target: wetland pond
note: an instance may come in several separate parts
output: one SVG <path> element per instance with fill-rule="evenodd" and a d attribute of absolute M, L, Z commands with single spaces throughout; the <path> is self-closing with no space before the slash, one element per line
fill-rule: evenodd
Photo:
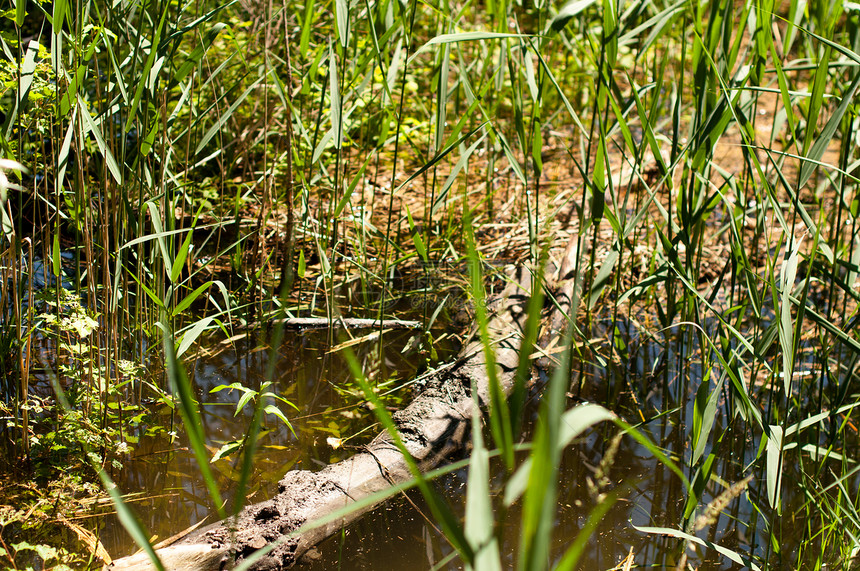
<path fill-rule="evenodd" d="M 266 417 L 256 453 L 249 503 L 259 502 L 275 494 L 278 480 L 290 469 L 316 470 L 349 456 L 380 431 L 342 357 L 330 352 L 329 331 L 288 332 L 284 343 L 278 349 L 271 391 L 293 402 L 296 408 L 278 403 L 292 424 L 292 430 L 271 414 Z M 632 323 L 624 331 L 630 347 L 625 366 L 575 361 L 567 408 L 584 401 L 601 403 L 641 430 L 689 476 L 690 428 L 696 391 L 702 381 L 694 350 L 679 359 L 677 350 L 685 344 L 671 339 L 640 341 Z M 678 529 L 684 513 L 686 494 L 680 479 L 633 439 L 624 437 L 607 474 L 612 484 L 627 487 L 621 499 L 605 515 L 592 536 L 578 567 L 584 570 L 611 569 L 630 556 L 640 567 L 673 568 L 684 545 L 679 539 L 637 531 L 634 526 L 663 526 Z M 302 566 L 309 570 L 371 570 L 460 569 L 462 565 L 432 519 L 421 494 L 414 490 L 391 500 L 321 545 Z M 204 520 L 204 525 L 217 520 L 177 414 L 173 424 L 176 436 L 144 437 L 118 479 L 121 489 L 132 497 L 136 513 L 158 543 Z M 249 336 L 227 343 L 213 342 L 198 360 L 185 363 L 196 387 L 210 453 L 244 436 L 253 412 L 253 401 L 236 412 L 243 391 L 216 388 L 234 383 L 258 389 L 266 377 L 271 352 L 264 339 Z M 595 504 L 587 485 L 619 428 L 606 423 L 593 428 L 567 448 L 563 456 L 551 558 L 557 560 L 576 537 Z M 758 477 L 741 496 L 733 499 L 713 524 L 698 532 L 699 537 L 746 555 L 769 558 L 765 483 Z M 410 349 L 413 332 L 387 334 L 381 355 L 375 342 L 357 346 L 356 351 L 365 372 L 393 410 L 405 405 L 421 387 L 409 383 L 416 376 L 414 351 Z M 699 509 L 733 483 L 743 479 L 758 452 L 760 436 L 732 428 L 732 419 L 720 412 L 715 421 L 720 446 L 729 449 L 718 456 Z M 519 501 L 504 514 L 498 514 L 504 568 L 514 568 L 520 535 Z M 114 559 L 137 551 L 120 524 L 110 515 L 100 538 Z M 433 482 L 460 514 L 464 511 L 467 470 L 461 469 Z M 229 498 L 234 491 L 239 467 L 236 454 L 212 463 L 222 494 Z M 699 569 L 726 569 L 738 566 L 711 549 L 688 553 Z M 539 389 L 533 387 L 522 441 L 530 441 L 537 416 Z M 804 521 L 796 521 L 779 527 L 782 549 L 792 546 L 792 534 L 800 534 Z M 795 486 L 784 487 L 785 508 L 806 500 Z M 504 469 L 499 462 L 491 464 L 499 495 Z M 438 347 L 441 361 L 453 359 L 457 346 Z M 787 461 L 786 481 L 790 480 L 793 462 Z"/>

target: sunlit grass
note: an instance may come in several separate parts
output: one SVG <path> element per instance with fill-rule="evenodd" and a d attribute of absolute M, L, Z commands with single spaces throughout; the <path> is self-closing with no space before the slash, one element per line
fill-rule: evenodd
<path fill-rule="evenodd" d="M 633 416 L 647 435 L 650 421 L 677 407 L 688 444 L 672 452 L 691 483 L 675 533 L 705 533 L 695 525 L 715 496 L 713 482 L 753 481 L 734 501 L 750 503 L 749 539 L 737 555 L 763 568 L 817 567 L 854 558 L 859 532 L 856 505 L 854 382 L 860 347 L 855 330 L 858 274 L 855 117 L 858 13 L 854 5 L 711 1 L 696 4 L 655 2 L 455 3 L 307 1 L 296 4 L 52 3 L 50 12 L 19 1 L 4 17 L 0 146 L 3 162 L 0 368 L 6 457 L 31 460 L 31 438 L 51 422 L 31 415 L 28 400 L 34 378 L 62 387 L 71 376 L 49 363 L 72 363 L 92 389 L 71 405 L 87 412 L 100 430 L 125 430 L 113 407 L 140 406 L 145 396 L 175 394 L 187 425 L 197 405 L 175 380 L 182 366 L 160 348 L 165 330 L 178 357 L 191 355 L 201 336 L 230 331 L 231 324 L 301 314 L 385 317 L 421 295 L 432 300 L 435 268 L 445 267 L 471 299 L 488 358 L 493 354 L 483 307 L 486 270 L 503 258 L 537 269 L 557 259 L 570 233 L 578 245 L 570 300 L 558 303 L 570 317 L 553 335 L 571 349 L 545 389 L 550 393 L 533 449 L 540 495 L 524 498 L 522 568 L 573 565 L 574 555 L 547 558 L 552 516 L 544 504 L 557 482 L 556 448 L 572 372 L 611 367 L 654 373 L 625 380 L 642 407 Z M 478 548 L 499 534 L 486 481 L 478 478 L 493 448 L 513 478 L 530 362 L 523 357 L 510 401 L 493 385 L 488 419 L 492 443 L 476 438 L 465 529 L 446 517 L 446 530 L 468 564 L 496 559 Z M 37 284 L 65 282 L 98 323 L 86 337 L 38 320 Z M 424 327 L 413 358 L 433 362 L 433 325 L 446 321 L 445 309 L 420 303 Z M 524 354 L 538 338 L 544 283 L 535 277 Z M 241 490 L 250 476 L 257 426 L 268 402 L 261 397 L 244 448 Z M 55 327 L 54 360 L 38 364 L 43 327 Z M 624 324 L 632 319 L 655 353 L 638 353 Z M 128 360 L 157 373 L 148 377 L 123 374 Z M 698 558 L 686 537 L 677 542 L 676 557 Z M 648 383 L 658 386 L 663 412 L 650 408 Z M 190 429 L 202 467 L 205 436 Z M 53 312 L 68 312 L 56 290 Z M 213 504 L 223 504 L 209 477 Z M 729 454 L 728 438 L 745 444 Z"/>

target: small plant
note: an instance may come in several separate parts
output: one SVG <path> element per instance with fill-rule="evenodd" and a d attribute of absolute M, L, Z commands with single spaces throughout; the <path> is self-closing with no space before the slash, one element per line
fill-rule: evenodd
<path fill-rule="evenodd" d="M 43 334 L 55 343 L 57 360 L 53 371 L 46 374 L 51 377 L 58 400 L 33 403 L 33 412 L 47 430 L 36 428 L 32 438 L 33 449 L 51 454 L 85 454 L 90 451 L 98 451 L 101 465 L 109 461 L 116 471 L 122 467 L 119 459 L 130 453 L 138 437 L 135 430 L 144 420 L 139 407 L 130 401 L 136 385 L 142 382 L 139 366 L 120 358 L 110 363 L 96 344 L 94 334 L 99 327 L 98 315 L 84 307 L 74 293 L 62 288 L 42 291 L 41 301 L 52 310 L 39 315 L 42 323 L 31 335 Z"/>
<path fill-rule="evenodd" d="M 285 398 L 267 389 L 272 386 L 272 381 L 264 381 L 259 390 L 251 389 L 237 382 L 226 385 L 219 385 L 210 390 L 210 393 L 219 393 L 223 391 L 231 392 L 235 390 L 242 393 L 236 404 L 235 417 L 250 404 L 252 411 L 261 406 L 264 413 L 275 417 L 295 435 L 292 425 L 287 417 L 276 404 L 265 404 L 272 400 L 277 401 L 293 408 L 299 410 L 294 404 Z M 232 454 L 242 448 L 244 441 L 231 441 L 222 445 L 212 458 L 213 463 Z"/>

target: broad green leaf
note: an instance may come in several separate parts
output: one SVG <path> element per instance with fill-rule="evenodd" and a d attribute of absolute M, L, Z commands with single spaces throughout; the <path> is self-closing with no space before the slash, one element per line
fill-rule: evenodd
<path fill-rule="evenodd" d="M 236 407 L 234 413 L 235 418 L 253 398 L 258 395 L 256 391 L 246 389 L 241 396 L 237 402 Z"/>
<path fill-rule="evenodd" d="M 484 571 L 502 571 L 498 543 L 494 535 L 494 517 L 490 484 L 489 456 L 481 434 L 481 425 L 477 402 L 473 412 L 472 427 L 472 438 L 473 448 L 470 463 L 466 495 L 465 528 L 464 533 L 475 554 L 474 562 L 467 566 L 467 570 Z"/>
<path fill-rule="evenodd" d="M 183 242 L 170 270 L 170 281 L 175 283 L 180 275 L 187 258 L 193 235 L 193 230 L 188 232 L 187 236 Z"/>
<path fill-rule="evenodd" d="M 349 0 L 335 0 L 336 26 L 336 31 L 342 47 L 347 48 L 349 41 Z"/>
<path fill-rule="evenodd" d="M 785 396 L 790 394 L 790 385 L 794 370 L 794 359 L 795 347 L 794 330 L 795 326 L 792 314 L 792 304 L 790 300 L 795 284 L 799 254 L 799 249 L 802 242 L 802 236 L 796 242 L 787 259 L 783 261 L 780 274 L 780 304 L 779 337 L 782 354 L 784 385 Z"/>
<path fill-rule="evenodd" d="M 721 376 L 713 390 L 709 392 L 710 383 L 708 374 L 702 381 L 696 395 L 694 408 L 693 455 L 690 463 L 695 466 L 703 454 L 717 415 L 717 407 L 722 393 L 725 376 Z"/>
<path fill-rule="evenodd" d="M 594 279 L 587 304 L 589 310 L 593 309 L 607 285 L 617 262 L 619 258 L 620 254 L 617 248 L 618 244 L 616 243 L 607 255 L 598 273 Z"/>
<path fill-rule="evenodd" d="M 609 421 L 615 418 L 615 414 L 600 405 L 587 403 L 574 407 L 563 414 L 560 425 L 560 434 L 557 444 L 559 452 L 585 431 L 595 425 L 601 422 Z M 517 470 L 509 480 L 505 489 L 504 500 L 505 505 L 510 506 L 525 492 L 531 467 L 534 459 L 530 456 Z"/>
<path fill-rule="evenodd" d="M 55 278 L 59 278 L 61 270 L 60 248 L 59 239 L 59 231 L 54 232 L 52 249 L 52 256 L 53 274 Z"/>
<path fill-rule="evenodd" d="M 215 282 L 210 280 L 200 286 L 181 300 L 176 306 L 173 311 L 173 315 L 179 315 L 186 309 L 205 291 Z"/>
<path fill-rule="evenodd" d="M 473 41 L 483 41 L 501 39 L 522 39 L 531 37 L 525 34 L 500 33 L 495 32 L 462 32 L 458 33 L 443 34 L 433 38 L 418 49 L 406 62 L 411 63 L 419 54 L 435 45 Z"/>
<path fill-rule="evenodd" d="M 14 0 L 15 8 L 15 23 L 17 27 L 23 26 L 26 15 L 27 0 Z"/>
<path fill-rule="evenodd" d="M 342 120 L 342 102 L 338 79 L 338 71 L 337 60 L 333 49 L 331 43 L 329 45 L 329 84 L 330 106 L 330 117 L 333 135 L 334 135 L 335 148 L 340 149 L 342 144 L 343 131 Z"/>
<path fill-rule="evenodd" d="M 264 412 L 272 415 L 278 418 L 293 434 L 295 437 L 295 432 L 290 422 L 287 417 L 280 408 L 271 404 L 264 407 Z"/>
<path fill-rule="evenodd" d="M 427 251 L 420 233 L 416 231 L 415 224 L 408 205 L 404 205 L 406 211 L 409 228 L 413 243 L 418 254 L 425 263 L 428 262 Z"/>
<path fill-rule="evenodd" d="M 184 334 L 177 350 L 177 357 L 181 357 L 188 348 L 194 343 L 201 333 L 207 329 L 214 318 L 210 316 L 199 320 Z"/>

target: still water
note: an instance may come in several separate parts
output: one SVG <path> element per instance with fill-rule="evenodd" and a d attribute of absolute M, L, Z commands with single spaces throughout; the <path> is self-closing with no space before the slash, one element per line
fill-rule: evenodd
<path fill-rule="evenodd" d="M 368 442 L 379 430 L 339 354 L 332 354 L 328 331 L 291 332 L 274 354 L 263 339 L 249 337 L 229 343 L 215 343 L 189 366 L 202 406 L 204 428 L 212 455 L 225 443 L 242 438 L 251 419 L 252 405 L 236 412 L 241 390 L 211 392 L 216 386 L 237 383 L 257 389 L 264 381 L 273 354 L 276 360 L 271 390 L 297 406 L 280 405 L 293 430 L 271 415 L 267 417 L 254 464 L 250 502 L 261 501 L 275 492 L 277 481 L 291 468 L 315 470 L 352 454 L 350 447 Z M 625 366 L 600 366 L 584 358 L 576 364 L 567 406 L 585 401 L 601 403 L 635 425 L 683 468 L 690 455 L 689 419 L 701 375 L 694 358 L 677 359 L 672 352 L 684 344 L 641 345 L 624 357 Z M 627 487 L 622 499 L 603 518 L 578 567 L 584 570 L 613 569 L 632 553 L 636 568 L 674 568 L 684 545 L 677 539 L 642 533 L 633 526 L 679 527 L 687 497 L 680 480 L 631 438 L 624 438 L 609 473 L 611 483 Z M 433 522 L 419 492 L 396 498 L 319 547 L 316 560 L 304 565 L 310 571 L 341 570 L 461 569 L 461 564 Z M 177 435 L 173 444 L 167 436 L 144 438 L 119 478 L 123 492 L 145 492 L 133 506 L 157 542 L 199 523 L 212 523 L 213 509 L 182 430 L 174 426 Z M 588 432 L 564 453 L 551 559 L 557 560 L 578 534 L 595 504 L 586 487 L 617 429 L 605 424 Z M 747 492 L 729 503 L 716 523 L 701 531 L 698 536 L 739 552 L 769 558 L 765 488 L 760 478 L 754 479 Z M 381 353 L 376 343 L 355 347 L 364 369 L 393 409 L 403 405 L 419 388 L 407 383 L 415 376 L 417 357 L 411 332 L 387 334 Z M 732 483 L 744 478 L 760 444 L 757 435 L 732 428 L 733 419 L 718 415 L 714 432 L 724 434 L 711 481 L 706 484 L 702 503 L 707 503 Z M 519 502 L 499 518 L 505 568 L 515 568 L 520 531 Z M 434 482 L 462 515 L 467 474 L 463 469 Z M 119 557 L 136 551 L 119 524 L 109 520 L 101 537 L 112 556 Z M 227 499 L 235 489 L 238 465 L 234 455 L 213 464 L 222 492 Z M 729 569 L 738 567 L 713 550 L 688 553 L 698 569 Z M 536 389 L 527 411 L 525 442 L 531 436 L 539 405 Z M 802 522 L 780 527 L 783 546 L 790 545 Z M 455 343 L 438 348 L 440 361 L 450 359 L 456 351 Z M 500 496 L 503 468 L 495 464 L 496 490 Z M 787 505 L 803 500 L 787 492 Z"/>

